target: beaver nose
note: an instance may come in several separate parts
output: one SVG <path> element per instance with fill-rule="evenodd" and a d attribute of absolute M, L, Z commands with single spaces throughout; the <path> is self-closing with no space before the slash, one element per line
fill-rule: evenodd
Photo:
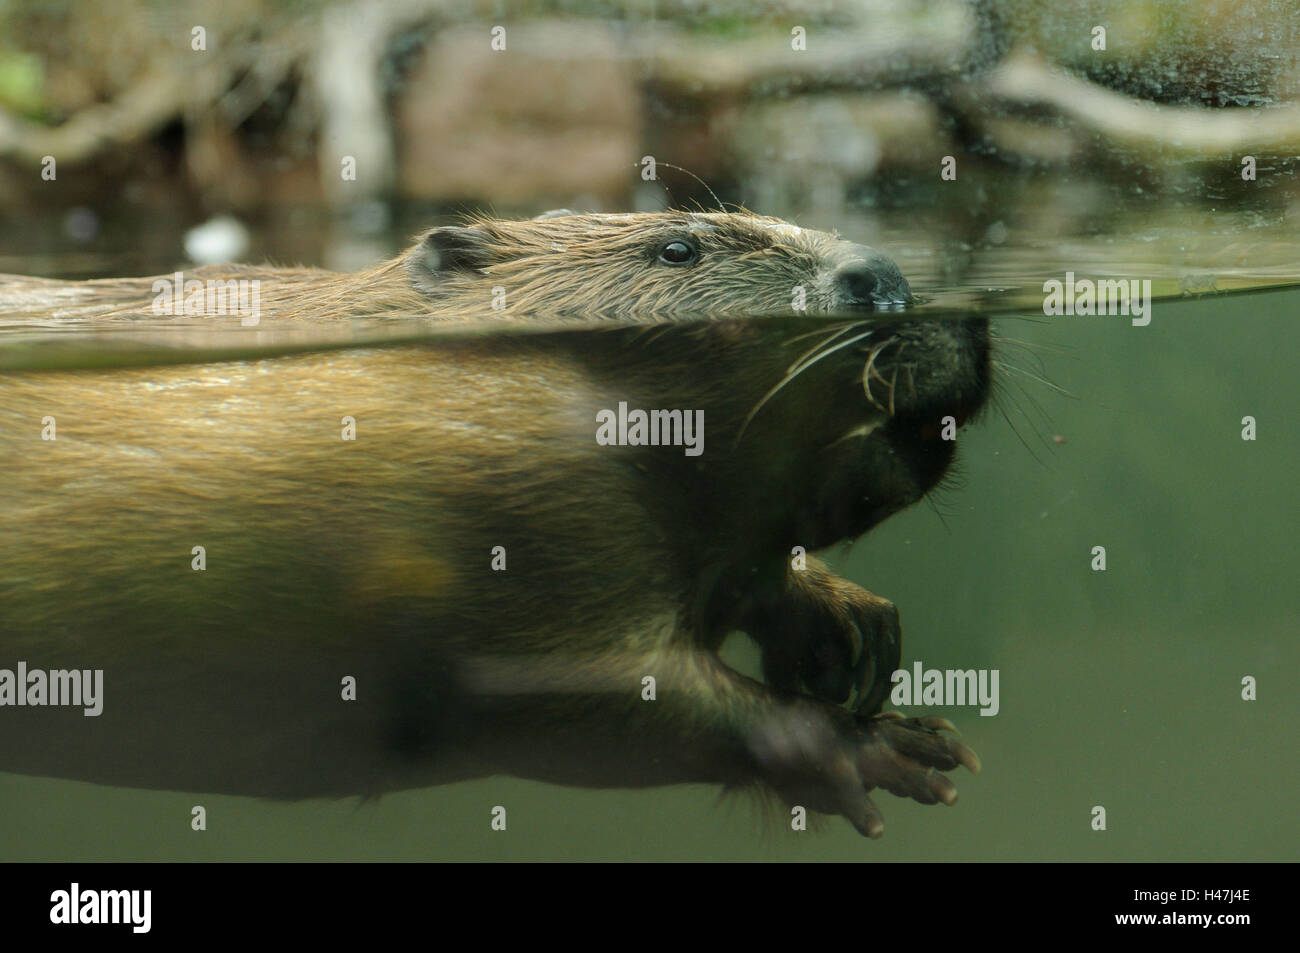
<path fill-rule="evenodd" d="M 870 308 L 881 309 L 901 308 L 912 301 L 911 289 L 893 260 L 865 246 L 856 246 L 854 257 L 836 267 L 832 275 L 834 306 L 852 309 Z"/>

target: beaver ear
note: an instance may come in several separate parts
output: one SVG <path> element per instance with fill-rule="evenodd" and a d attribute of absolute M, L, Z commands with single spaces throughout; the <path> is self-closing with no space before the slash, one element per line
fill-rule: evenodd
<path fill-rule="evenodd" d="M 453 273 L 475 271 L 488 267 L 497 260 L 494 238 L 485 230 L 469 227 L 448 226 L 434 229 L 425 235 L 408 256 L 408 270 L 415 287 L 427 292 L 435 291 L 443 278 Z"/>

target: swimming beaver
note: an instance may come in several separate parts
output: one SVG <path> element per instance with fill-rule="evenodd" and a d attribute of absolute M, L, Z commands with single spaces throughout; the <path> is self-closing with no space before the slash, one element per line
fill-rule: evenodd
<path fill-rule="evenodd" d="M 983 405 L 991 381 L 985 320 L 909 322 L 867 314 L 847 319 L 797 317 L 581 327 L 543 334 L 494 334 L 222 363 L 0 374 L 0 669 L 103 671 L 98 716 L 31 692 L 20 708 L 0 677 L 0 770 L 132 786 L 289 798 L 376 793 L 499 773 L 587 786 L 646 786 L 685 782 L 764 785 L 792 804 L 847 817 L 861 833 L 879 836 L 883 823 L 867 792 L 877 787 L 927 803 L 956 799 L 943 770 L 979 762 L 936 721 L 877 715 L 901 650 L 893 606 L 794 553 L 854 537 L 927 493 L 950 465 L 954 444 L 937 436 L 942 417 L 963 421 Z M 427 301 L 438 302 L 438 272 L 478 289 L 483 259 L 506 261 L 492 243 L 539 231 L 531 246 L 541 257 L 557 223 L 602 222 L 618 232 L 601 282 L 595 249 L 574 236 L 548 270 L 550 285 L 614 304 L 618 287 L 681 308 L 699 292 L 711 308 L 788 299 L 791 280 L 800 276 L 819 308 L 907 295 L 895 266 L 821 234 L 743 216 L 645 216 L 480 224 L 421 244 L 400 262 Z M 746 631 L 761 647 L 766 685 L 734 673 L 715 653 L 732 630 Z M 636 440 L 635 411 L 665 410 L 663 441 Z M 693 284 L 692 267 L 727 276 L 725 290 Z M 411 266 L 433 244 L 443 249 L 440 269 Z M 566 259 L 585 277 L 576 287 L 558 263 Z M 519 273 L 513 288 L 548 287 Z"/>

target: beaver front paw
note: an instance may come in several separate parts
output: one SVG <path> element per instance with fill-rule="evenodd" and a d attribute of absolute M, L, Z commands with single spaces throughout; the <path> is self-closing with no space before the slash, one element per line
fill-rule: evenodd
<path fill-rule="evenodd" d="M 974 750 L 944 733 L 956 730 L 945 718 L 904 718 L 893 711 L 872 717 L 855 716 L 836 708 L 809 702 L 796 702 L 782 707 L 758 726 L 748 741 L 764 778 L 790 805 L 801 805 L 818 812 L 842 815 L 862 834 L 876 839 L 884 832 L 883 817 L 867 792 L 877 788 L 927 804 L 953 804 L 957 798 L 956 786 L 940 772 L 952 770 L 961 764 L 977 775 L 981 764 Z"/>
<path fill-rule="evenodd" d="M 880 711 L 891 687 L 890 676 L 899 666 L 901 655 L 901 631 L 898 612 L 892 603 L 846 581 L 827 575 L 802 591 L 757 626 L 751 634 L 761 647 L 764 681 L 781 692 L 809 695 L 867 715 Z"/>

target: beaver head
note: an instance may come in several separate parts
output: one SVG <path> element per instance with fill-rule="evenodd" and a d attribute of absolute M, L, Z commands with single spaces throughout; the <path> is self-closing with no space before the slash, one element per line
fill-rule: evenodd
<path fill-rule="evenodd" d="M 436 300 L 441 311 L 449 301 L 475 311 L 501 298 L 508 313 L 608 315 L 633 312 L 735 314 L 898 310 L 912 299 L 908 284 L 891 258 L 869 247 L 845 241 L 830 233 L 800 228 L 780 219 L 743 213 L 674 211 L 620 214 L 577 214 L 563 210 L 520 222 L 479 218 L 466 225 L 431 229 L 404 257 L 414 287 Z"/>
<path fill-rule="evenodd" d="M 986 317 L 925 317 L 868 315 L 854 318 L 769 317 L 710 322 L 666 322 L 647 337 L 636 328 L 584 331 L 577 343 L 551 343 L 580 354 L 596 382 L 560 406 L 608 407 L 699 408 L 708 434 L 699 457 L 653 445 L 625 448 L 649 482 L 643 494 L 667 500 L 672 510 L 695 514 L 692 523 L 704 538 L 689 538 L 690 551 L 709 554 L 721 546 L 746 553 L 765 550 L 785 554 L 796 544 L 812 550 L 857 537 L 939 486 L 957 455 L 957 431 L 984 409 L 993 386 L 990 332 Z M 688 499 L 676 499 L 664 487 L 680 487 Z"/>
<path fill-rule="evenodd" d="M 358 273 L 342 274 L 313 269 L 247 265 L 205 266 L 185 271 L 184 280 L 231 288 L 236 281 L 256 283 L 261 321 L 330 323 L 342 318 L 432 317 L 441 319 L 540 316 L 604 317 L 707 314 L 711 317 L 898 310 L 912 300 L 908 284 L 891 258 L 871 248 L 773 218 L 744 213 L 667 211 L 654 213 L 586 214 L 558 211 L 525 221 L 474 217 L 464 225 L 433 228 L 399 256 Z M 158 314 L 158 277 L 71 282 L 0 277 L 0 310 L 88 317 L 103 323 Z M 206 321 L 224 314 L 200 312 L 194 313 Z"/>

